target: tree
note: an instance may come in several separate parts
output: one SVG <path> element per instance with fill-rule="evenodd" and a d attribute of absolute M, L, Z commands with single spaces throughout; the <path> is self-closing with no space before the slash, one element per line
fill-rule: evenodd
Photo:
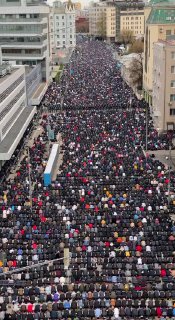
<path fill-rule="evenodd" d="M 142 90 L 143 78 L 143 58 L 142 54 L 138 54 L 138 57 L 133 58 L 130 67 L 128 69 L 129 73 L 130 81 L 133 86 L 140 90 L 141 88 Z"/>
<path fill-rule="evenodd" d="M 133 31 L 131 30 L 127 30 L 123 29 L 120 33 L 119 38 L 120 41 L 126 45 L 126 44 L 133 43 L 134 39 Z"/>
<path fill-rule="evenodd" d="M 104 38 L 106 37 L 106 17 L 104 11 L 101 15 L 101 16 L 97 23 L 97 31 L 98 35 Z"/>
<path fill-rule="evenodd" d="M 139 40 L 137 40 L 133 42 L 130 47 L 128 53 L 139 53 L 139 54 L 143 53 L 144 49 L 144 45 L 143 41 Z"/>

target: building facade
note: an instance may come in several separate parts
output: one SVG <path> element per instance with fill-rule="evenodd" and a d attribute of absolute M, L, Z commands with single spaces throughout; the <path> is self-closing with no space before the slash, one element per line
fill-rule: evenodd
<path fill-rule="evenodd" d="M 133 1 L 129 0 L 127 1 L 117 1 L 115 2 L 116 10 L 116 38 L 119 39 L 120 35 L 120 33 L 124 30 L 128 30 L 132 31 L 134 37 L 143 36 L 144 34 L 144 2 L 140 1 Z"/>
<path fill-rule="evenodd" d="M 174 0 L 163 1 L 157 0 L 151 0 L 145 7 L 145 27 L 144 48 L 144 52 L 143 75 L 143 81 L 144 97 L 151 107 L 153 105 L 152 101 L 153 89 L 153 44 L 160 40 L 164 40 L 168 39 L 175 34 L 175 4 Z"/>
<path fill-rule="evenodd" d="M 76 44 L 76 38 L 75 17 L 75 10 L 74 6 L 71 1 L 68 1 L 68 2 L 64 4 L 59 1 L 55 1 L 53 4 L 53 8 L 51 8 L 50 21 L 51 38 L 52 48 L 52 53 L 53 55 L 57 55 L 59 51 L 59 49 L 65 48 L 69 49 L 70 48 L 74 48 Z"/>
<path fill-rule="evenodd" d="M 2 51 L 2 57 L 3 61 L 8 61 L 13 64 L 22 65 L 27 65 L 31 67 L 36 66 L 40 63 L 41 69 L 41 82 L 43 86 L 44 94 L 47 89 L 50 79 L 50 59 L 49 36 L 49 8 L 47 5 L 35 2 L 26 2 L 25 0 L 21 0 L 14 2 L 10 2 L 7 0 L 0 0 L 0 44 Z"/>
<path fill-rule="evenodd" d="M 98 37 L 102 37 L 108 41 L 110 42 L 114 42 L 115 41 L 116 33 L 116 13 L 115 6 L 110 4 L 111 3 L 103 3 L 97 4 L 96 2 L 89 10 L 89 34 Z"/>
<path fill-rule="evenodd" d="M 7 72 L 8 65 L 4 64 L 0 66 L 0 167 L 2 166 L 2 162 L 10 159 L 12 155 L 23 135 L 34 115 L 36 111 L 36 107 L 27 108 L 26 88 L 25 73 L 25 66 L 10 68 Z"/>
<path fill-rule="evenodd" d="M 161 41 L 154 44 L 153 51 L 153 85 L 152 98 L 153 114 L 153 118 L 155 126 L 160 132 L 164 130 L 175 128 L 175 40 L 169 40 Z"/>

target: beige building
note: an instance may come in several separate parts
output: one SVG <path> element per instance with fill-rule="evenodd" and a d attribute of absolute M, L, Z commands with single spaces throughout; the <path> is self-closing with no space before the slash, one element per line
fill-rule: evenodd
<path fill-rule="evenodd" d="M 165 40 L 175 34 L 175 1 L 173 0 L 164 1 L 156 0 L 151 0 L 145 8 L 145 35 L 144 52 L 143 75 L 143 80 L 144 96 L 149 105 L 152 105 L 153 81 L 153 67 L 154 69 L 153 60 L 153 44 L 159 40 Z"/>
<path fill-rule="evenodd" d="M 115 41 L 116 31 L 116 13 L 115 6 L 110 6 L 112 5 L 106 3 L 104 4 L 94 4 L 94 6 L 89 9 L 89 33 L 94 36 L 106 38 L 105 39 L 110 42 Z"/>
<path fill-rule="evenodd" d="M 117 37 L 122 31 L 123 30 L 130 30 L 134 33 L 132 34 L 136 37 L 145 35 L 144 34 L 144 3 L 142 2 L 137 2 L 135 6 L 133 6 L 131 2 L 126 2 L 122 4 L 124 2 L 116 2 L 117 18 L 117 23 L 118 27 L 117 32 Z"/>
<path fill-rule="evenodd" d="M 160 132 L 164 130 L 171 129 L 175 129 L 175 40 L 161 40 L 153 45 L 153 89 L 152 94 L 153 114 L 153 118 L 155 126 Z"/>

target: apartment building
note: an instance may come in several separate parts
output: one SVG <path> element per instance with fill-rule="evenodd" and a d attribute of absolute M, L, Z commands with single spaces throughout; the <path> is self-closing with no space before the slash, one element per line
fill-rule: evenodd
<path fill-rule="evenodd" d="M 116 10 L 116 38 L 118 39 L 120 35 L 120 33 L 124 30 L 128 30 L 132 31 L 135 37 L 142 36 L 144 35 L 144 2 L 140 1 L 134 1 L 128 0 L 126 1 L 117 1 L 115 2 Z"/>
<path fill-rule="evenodd" d="M 75 10 L 74 5 L 70 0 L 66 3 L 62 3 L 61 1 L 55 1 L 53 4 L 53 8 L 51 8 L 50 19 L 51 40 L 52 52 L 54 56 L 57 56 L 59 52 L 59 49 L 65 48 L 68 49 L 74 48 L 76 44 L 76 38 L 75 17 Z"/>
<path fill-rule="evenodd" d="M 153 118 L 155 126 L 160 132 L 164 130 L 171 129 L 175 129 L 175 36 L 173 40 L 161 40 L 154 44 L 153 49 L 153 89 L 152 94 L 153 114 Z"/>
<path fill-rule="evenodd" d="M 0 0 L 0 44 L 2 51 L 2 57 L 3 61 L 8 61 L 13 64 L 22 65 L 27 65 L 34 68 L 40 64 L 41 78 L 36 87 L 33 86 L 33 90 L 31 98 L 31 104 L 33 104 L 32 100 L 32 96 L 34 96 L 34 103 L 39 104 L 43 96 L 46 91 L 51 78 L 50 71 L 50 60 L 49 37 L 49 7 L 42 2 L 42 3 L 26 0 L 17 0 L 13 1 L 5 0 Z"/>
<path fill-rule="evenodd" d="M 144 16 L 145 14 L 145 28 L 144 49 L 144 53 L 143 76 L 143 81 L 144 97 L 151 107 L 153 104 L 152 98 L 153 94 L 153 71 L 154 67 L 153 60 L 153 48 L 154 44 L 159 40 L 165 40 L 171 38 L 175 33 L 175 4 L 174 0 L 163 1 L 157 0 L 151 0 L 145 7 Z"/>
<path fill-rule="evenodd" d="M 7 64 L 1 64 L 0 67 L 0 169 L 4 162 L 4 161 L 9 160 L 21 139 L 23 135 L 34 115 L 36 111 L 36 107 L 27 108 L 26 90 L 25 73 L 25 66 L 17 67 L 11 67 Z"/>
<path fill-rule="evenodd" d="M 111 3 L 95 3 L 89 10 L 89 34 L 98 37 L 102 37 L 108 41 L 111 42 L 115 41 L 116 31 L 116 13 L 115 6 L 110 4 Z"/>

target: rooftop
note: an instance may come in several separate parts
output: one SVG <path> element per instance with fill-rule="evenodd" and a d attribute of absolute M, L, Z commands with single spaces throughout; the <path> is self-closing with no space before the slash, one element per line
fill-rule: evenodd
<path fill-rule="evenodd" d="M 14 124 L 5 137 L 0 144 L 0 159 L 5 160 L 11 159 L 10 158 L 13 153 L 23 134 L 34 115 L 36 111 L 36 107 L 26 107 L 21 113 L 20 115 Z"/>
<path fill-rule="evenodd" d="M 175 46 L 175 39 L 162 40 L 162 39 L 158 41 L 158 45 L 159 43 L 162 44 L 170 46 Z"/>
<path fill-rule="evenodd" d="M 163 7 L 171 6 L 175 6 L 175 0 L 150 0 L 147 4 L 149 6 L 151 5 L 156 6 L 165 6 Z"/>
<path fill-rule="evenodd" d="M 175 8 L 173 9 L 162 9 L 154 8 L 152 9 L 147 21 L 148 24 L 175 24 Z"/>
<path fill-rule="evenodd" d="M 11 70 L 11 73 L 9 73 L 2 77 L 0 77 L 0 84 L 1 84 L 5 81 L 19 69 L 17 68 L 15 68 Z M 1 70 L 5 69 L 6 65 L 0 65 L 0 70 Z"/>

